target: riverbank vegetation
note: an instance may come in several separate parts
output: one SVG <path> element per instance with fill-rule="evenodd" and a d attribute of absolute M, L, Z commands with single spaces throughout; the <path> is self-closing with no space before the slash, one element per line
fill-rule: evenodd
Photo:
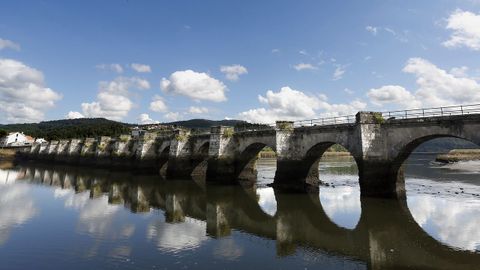
<path fill-rule="evenodd" d="M 338 144 L 335 144 L 329 148 L 324 152 L 323 157 L 351 157 L 350 153 L 347 149 L 342 146 Z M 266 146 L 259 152 L 258 157 L 261 158 L 276 158 L 276 152 L 270 147 Z"/>
<path fill-rule="evenodd" d="M 436 161 L 446 163 L 450 163 L 462 161 L 480 160 L 480 149 L 454 149 L 445 154 L 441 154 L 436 156 Z"/>

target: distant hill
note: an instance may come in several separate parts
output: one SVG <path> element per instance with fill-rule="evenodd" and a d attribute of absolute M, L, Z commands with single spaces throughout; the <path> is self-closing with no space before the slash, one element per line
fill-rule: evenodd
<path fill-rule="evenodd" d="M 91 137 L 102 136 L 117 136 L 121 134 L 128 134 L 130 125 L 102 118 L 81 118 L 79 119 L 72 119 L 48 121 L 37 123 L 14 124 L 0 125 L 0 129 L 10 132 L 19 131 L 36 138 L 43 138 L 50 140 Z"/>
<path fill-rule="evenodd" d="M 453 149 L 470 149 L 479 148 L 479 146 L 471 142 L 462 139 L 454 138 L 438 138 L 425 142 L 415 149 L 415 152 L 426 152 L 445 153 Z"/>
<path fill-rule="evenodd" d="M 130 128 L 137 125 L 114 121 L 103 118 L 81 118 L 77 119 L 70 119 L 47 121 L 36 123 L 12 124 L 0 125 L 0 129 L 9 132 L 19 131 L 36 138 L 44 138 L 48 140 L 52 140 L 76 138 L 81 138 L 103 136 L 117 136 L 130 133 Z M 193 119 L 191 120 L 179 121 L 167 123 L 162 123 L 162 125 L 175 126 L 196 129 L 207 129 L 213 126 L 221 125 L 228 126 L 233 126 L 247 122 L 236 120 L 219 120 Z"/>

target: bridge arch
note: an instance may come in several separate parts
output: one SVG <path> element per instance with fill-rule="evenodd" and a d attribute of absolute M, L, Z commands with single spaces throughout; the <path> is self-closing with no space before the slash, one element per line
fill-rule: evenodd
<path fill-rule="evenodd" d="M 347 144 L 342 144 L 331 141 L 327 142 L 321 142 L 314 145 L 306 152 L 304 162 L 306 165 L 306 178 L 312 178 L 312 182 L 319 181 L 319 193 L 316 197 L 321 201 L 322 209 L 331 221 L 340 227 L 348 229 L 354 229 L 359 222 L 361 210 L 358 166 L 358 156 L 354 154 L 354 150 Z M 325 155 L 330 152 L 333 155 Z"/>
<path fill-rule="evenodd" d="M 468 142 L 472 144 L 472 147 L 479 147 L 480 140 L 478 140 L 477 135 L 470 132 L 439 132 L 434 130 L 430 130 L 413 138 L 409 137 L 394 144 L 391 148 L 391 152 L 389 153 L 393 159 L 390 168 L 390 180 L 397 190 L 405 190 L 405 167 L 406 161 L 418 147 L 425 143 L 436 139 L 447 138 L 453 138 Z"/>
<path fill-rule="evenodd" d="M 470 142 L 478 146 L 478 144 L 467 138 L 460 137 L 455 135 L 445 134 L 432 134 L 434 135 L 429 135 L 418 137 L 403 145 L 397 152 L 395 158 L 393 162 L 393 169 L 398 175 L 404 163 L 415 150 L 422 144 L 435 139 L 446 138 L 454 138 L 459 139 Z"/>
<path fill-rule="evenodd" d="M 157 156 L 159 172 L 162 177 L 165 177 L 168 164 L 168 162 L 170 151 L 170 141 L 166 141 L 161 143 L 157 149 Z"/>
<path fill-rule="evenodd" d="M 235 167 L 236 174 L 238 179 L 242 181 L 246 181 L 251 182 L 256 180 L 257 176 L 257 171 L 256 167 L 258 158 L 260 152 L 267 147 L 275 151 L 275 146 L 271 144 L 268 144 L 264 142 L 253 142 L 244 148 L 240 153 L 236 161 Z"/>
<path fill-rule="evenodd" d="M 208 165 L 208 158 L 210 143 L 209 141 L 207 141 L 200 143 L 194 147 L 193 152 L 194 150 L 192 157 L 192 171 L 191 176 L 196 180 L 204 180 L 206 176 L 206 173 Z"/>
<path fill-rule="evenodd" d="M 433 122 L 424 124 L 420 123 L 416 123 L 400 127 L 396 125 L 386 126 L 386 135 L 388 135 L 389 147 L 387 154 L 389 159 L 393 161 L 394 169 L 398 169 L 398 166 L 409 157 L 412 152 L 421 144 L 434 139 L 441 138 L 455 138 L 462 139 L 480 146 L 480 133 L 479 131 L 480 125 L 462 119 L 457 120 L 459 121 L 451 120 L 440 123 Z"/>
<path fill-rule="evenodd" d="M 321 159 L 328 150 L 335 145 L 338 145 L 347 150 L 353 158 L 358 168 L 358 155 L 355 155 L 354 150 L 349 150 L 352 148 L 347 144 L 338 143 L 333 141 L 329 141 L 325 142 L 320 142 L 312 146 L 307 150 L 305 155 L 303 159 L 303 163 L 305 164 L 305 177 L 313 177 L 320 178 L 319 171 L 319 167 Z"/>
<path fill-rule="evenodd" d="M 361 155 L 358 150 L 358 146 L 348 140 L 350 130 L 337 134 L 334 129 L 329 129 L 324 132 L 312 133 L 309 138 L 302 138 L 298 145 L 295 153 L 290 147 L 285 155 L 279 155 L 277 171 L 275 178 L 274 186 L 287 189 L 295 189 L 301 191 L 314 192 L 318 192 L 318 188 L 320 183 L 319 174 L 319 164 L 322 157 L 327 150 L 334 145 L 339 145 L 346 149 L 355 160 L 355 164 L 359 167 L 359 160 L 361 160 Z"/>
<path fill-rule="evenodd" d="M 193 150 L 193 154 L 196 155 L 208 156 L 209 149 L 210 145 L 210 142 L 208 141 L 206 141 L 196 145 Z"/>

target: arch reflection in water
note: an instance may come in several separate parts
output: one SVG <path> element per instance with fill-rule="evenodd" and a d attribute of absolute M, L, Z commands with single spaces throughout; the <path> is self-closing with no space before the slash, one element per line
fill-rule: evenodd
<path fill-rule="evenodd" d="M 332 268 L 361 268 L 366 264 L 370 269 L 426 268 L 449 269 L 475 269 L 480 263 L 480 255 L 469 251 L 455 250 L 431 237 L 415 223 L 405 201 L 361 199 L 361 217 L 355 229 L 345 229 L 332 222 L 317 195 L 283 193 L 276 190 L 273 194 L 278 207 L 274 215 L 269 215 L 259 206 L 256 187 L 246 188 L 231 186 L 202 186 L 190 181 L 164 181 L 155 177 L 124 176 L 108 173 L 84 172 L 66 169 L 34 168 L 21 168 L 24 183 L 41 184 L 71 190 L 71 192 L 56 192 L 63 204 L 68 206 L 69 196 L 79 196 L 72 200 L 72 205 L 86 206 L 91 201 L 98 203 L 97 208 L 105 208 L 106 203 L 117 210 L 100 212 L 86 217 L 99 217 L 114 212 L 115 222 L 109 223 L 114 234 L 95 238 L 103 243 L 115 242 L 108 253 L 115 257 L 129 256 L 148 261 L 144 254 L 133 254 L 132 242 L 135 238 L 135 245 L 142 245 L 140 238 L 155 245 L 152 249 L 146 246 L 140 248 L 147 253 L 156 251 L 157 256 L 166 253 L 186 254 L 190 250 L 197 250 L 207 258 L 225 259 L 254 258 L 248 251 L 260 252 L 265 245 L 247 241 L 252 238 L 263 243 L 275 242 L 274 247 L 279 258 L 263 256 L 263 264 L 270 262 L 274 265 L 285 256 L 293 260 L 299 258 L 290 254 L 305 254 L 306 249 L 317 256 L 325 257 L 328 265 L 318 262 L 320 266 Z M 130 209 L 133 213 L 122 211 L 121 204 Z M 221 252 L 221 246 L 230 248 L 229 252 Z M 164 213 L 165 219 L 158 218 L 158 211 Z M 92 255 L 101 250 L 92 246 Z M 109 225 L 95 225 L 95 228 L 102 228 Z M 122 230 L 128 232 L 121 237 L 113 237 L 121 235 Z M 180 241 L 174 241 L 181 236 L 186 238 Z M 83 219 L 96 224 L 90 218 Z M 85 192 L 74 193 L 77 189 Z"/>
<path fill-rule="evenodd" d="M 273 188 L 266 186 L 272 183 L 275 175 L 276 167 L 276 162 L 277 162 L 275 158 L 259 158 L 257 162 L 257 178 L 256 187 L 257 185 L 256 193 L 258 197 L 258 203 L 264 212 L 272 216 L 274 216 L 277 210 L 277 202 L 276 202 Z"/>
<path fill-rule="evenodd" d="M 455 248 L 480 252 L 480 229 L 478 225 L 480 222 L 480 201 L 476 195 L 480 193 L 480 186 L 469 184 L 461 184 L 449 182 L 443 183 L 436 183 L 427 179 L 417 180 L 420 185 L 431 187 L 431 193 L 437 193 L 434 197 L 430 194 L 420 193 L 416 190 L 407 189 L 408 195 L 408 206 L 416 222 L 426 231 L 436 239 Z M 442 193 L 446 192 L 447 194 L 438 194 L 438 192 Z"/>
<path fill-rule="evenodd" d="M 416 145 L 415 151 L 403 165 L 406 177 L 407 202 L 415 221 L 426 231 L 436 239 L 455 248 L 475 251 L 479 251 L 480 235 L 479 222 L 480 186 L 478 175 L 480 171 L 480 161 L 474 161 L 450 163 L 445 164 L 436 161 L 437 155 L 441 153 L 446 153 L 455 148 L 479 148 L 475 144 L 462 139 L 438 138 Z"/>
<path fill-rule="evenodd" d="M 342 227 L 350 229 L 354 229 L 359 221 L 361 213 L 360 192 L 358 172 L 357 164 L 352 156 L 344 148 L 339 145 L 334 145 L 325 152 L 319 162 L 319 173 L 320 179 L 323 184 L 320 188 L 320 199 L 324 210 L 334 223 Z M 329 149 L 336 150 L 336 152 L 328 151 Z"/>

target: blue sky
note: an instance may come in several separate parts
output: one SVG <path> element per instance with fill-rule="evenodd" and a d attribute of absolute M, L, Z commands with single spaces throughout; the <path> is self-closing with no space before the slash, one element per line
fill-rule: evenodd
<path fill-rule="evenodd" d="M 272 122 L 276 120 L 295 120 L 337 115 L 353 114 L 359 110 L 384 110 L 472 103 L 480 103 L 480 1 L 473 0 L 457 1 L 327 1 L 58 1 L 17 1 L 3 1 L 0 5 L 0 101 L 1 123 L 38 121 L 71 117 L 102 117 L 134 123 L 198 118 L 221 119 L 228 118 L 243 119 L 253 122 Z"/>

